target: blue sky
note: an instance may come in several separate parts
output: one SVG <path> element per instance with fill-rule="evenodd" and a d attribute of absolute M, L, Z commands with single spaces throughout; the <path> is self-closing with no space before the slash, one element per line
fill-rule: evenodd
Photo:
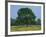
<path fill-rule="evenodd" d="M 27 6 L 15 5 L 11 5 L 10 7 L 10 11 L 11 15 L 10 13 L 11 17 L 11 18 L 16 19 L 17 15 L 18 17 L 17 11 L 21 8 L 28 8 L 32 9 L 32 10 L 34 13 L 36 17 L 36 19 L 41 18 L 41 6 Z"/>

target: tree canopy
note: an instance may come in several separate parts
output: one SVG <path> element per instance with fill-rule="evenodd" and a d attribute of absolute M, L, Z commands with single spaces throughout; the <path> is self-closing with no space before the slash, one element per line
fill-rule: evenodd
<path fill-rule="evenodd" d="M 28 25 L 35 24 L 35 19 L 36 17 L 32 10 L 33 9 L 27 8 L 20 8 L 17 13 L 18 14 L 18 18 L 17 16 L 15 23 L 17 25 L 26 25 L 24 24 Z"/>

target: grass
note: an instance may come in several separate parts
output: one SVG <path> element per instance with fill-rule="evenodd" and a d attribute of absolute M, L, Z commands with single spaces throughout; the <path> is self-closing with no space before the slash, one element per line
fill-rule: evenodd
<path fill-rule="evenodd" d="M 41 30 L 41 26 L 39 25 L 33 25 L 29 26 L 11 26 L 11 32 L 20 31 L 32 31 Z"/>

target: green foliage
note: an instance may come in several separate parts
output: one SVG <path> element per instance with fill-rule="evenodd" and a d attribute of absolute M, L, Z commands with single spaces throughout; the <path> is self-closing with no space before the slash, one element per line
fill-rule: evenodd
<path fill-rule="evenodd" d="M 37 19 L 37 20 L 36 22 L 36 17 L 32 10 L 33 9 L 27 8 L 22 8 L 20 9 L 19 9 L 17 13 L 18 15 L 19 16 L 15 19 L 12 19 L 11 17 L 11 25 L 14 26 L 18 26 L 23 25 L 21 26 L 25 25 L 27 26 L 30 25 L 41 25 L 41 19 Z"/>
<path fill-rule="evenodd" d="M 11 17 L 11 26 L 15 26 L 15 19 L 12 19 Z"/>
<path fill-rule="evenodd" d="M 41 25 L 41 20 L 39 18 L 37 21 L 37 24 Z"/>
<path fill-rule="evenodd" d="M 36 17 L 32 10 L 33 9 L 27 8 L 22 8 L 20 9 L 19 9 L 17 13 L 18 15 L 18 16 L 15 22 L 15 25 L 26 25 L 24 24 L 29 25 L 30 25 L 35 23 L 35 19 Z"/>

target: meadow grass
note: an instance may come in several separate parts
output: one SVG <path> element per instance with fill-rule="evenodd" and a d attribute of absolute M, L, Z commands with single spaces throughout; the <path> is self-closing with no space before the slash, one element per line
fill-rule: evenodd
<path fill-rule="evenodd" d="M 41 25 L 32 25 L 30 26 L 11 26 L 11 32 L 22 31 L 32 31 L 41 30 Z"/>

